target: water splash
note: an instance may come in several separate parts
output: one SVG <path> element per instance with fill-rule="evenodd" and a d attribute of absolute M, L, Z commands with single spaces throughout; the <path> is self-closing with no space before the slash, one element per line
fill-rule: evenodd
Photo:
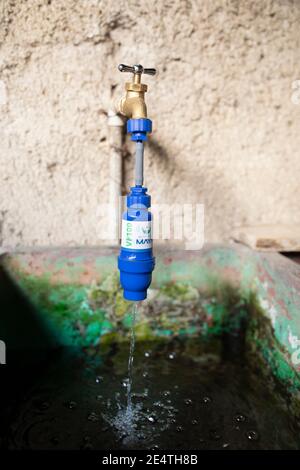
<path fill-rule="evenodd" d="M 141 404 L 132 405 L 131 403 L 130 407 L 123 408 L 119 408 L 117 413 L 112 419 L 107 416 L 106 415 L 106 419 L 109 423 L 116 431 L 119 439 L 123 444 L 128 445 L 134 444 L 138 440 L 137 431 L 137 424 L 141 418 Z"/>
<path fill-rule="evenodd" d="M 125 444 L 130 444 L 135 442 L 136 436 L 137 423 L 140 417 L 141 405 L 139 404 L 133 405 L 132 400 L 133 369 L 134 354 L 135 346 L 135 325 L 138 309 L 138 303 L 134 302 L 132 310 L 131 328 L 130 337 L 130 346 L 128 362 L 128 376 L 126 380 L 123 380 L 122 385 L 126 387 L 127 395 L 126 394 L 127 401 L 125 409 L 121 404 L 119 397 L 116 396 L 116 400 L 118 411 L 116 415 L 112 418 L 105 414 L 104 417 L 109 424 L 116 430 L 119 437 L 119 441 L 121 441 Z"/>
<path fill-rule="evenodd" d="M 134 301 L 132 312 L 131 334 L 130 341 L 130 349 L 128 363 L 128 372 L 127 395 L 127 413 L 129 416 L 132 411 L 132 393 L 133 371 L 134 350 L 135 346 L 135 331 L 134 331 L 137 313 L 138 307 L 138 303 Z"/>

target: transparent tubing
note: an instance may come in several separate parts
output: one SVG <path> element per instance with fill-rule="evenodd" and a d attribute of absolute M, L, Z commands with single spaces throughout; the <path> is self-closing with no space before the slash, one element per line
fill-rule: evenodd
<path fill-rule="evenodd" d="M 144 156 L 144 143 L 140 141 L 136 141 L 136 149 L 135 170 L 135 185 L 138 186 L 142 186 L 143 184 L 143 176 Z"/>

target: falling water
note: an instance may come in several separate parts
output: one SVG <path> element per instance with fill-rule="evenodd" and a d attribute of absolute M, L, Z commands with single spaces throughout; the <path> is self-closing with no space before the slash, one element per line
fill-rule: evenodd
<path fill-rule="evenodd" d="M 139 419 L 140 407 L 138 404 L 133 407 L 132 400 L 133 365 L 135 342 L 135 324 L 138 307 L 138 303 L 134 302 L 132 310 L 131 332 L 130 339 L 130 347 L 128 363 L 128 377 L 126 381 L 127 393 L 127 403 L 125 409 L 118 402 L 117 404 L 119 409 L 117 415 L 113 417 L 113 419 L 106 415 L 104 417 L 118 432 L 119 436 L 123 443 L 127 443 L 129 444 L 135 441 L 136 435 L 136 423 Z"/>
<path fill-rule="evenodd" d="M 157 430 L 163 431 L 168 428 L 173 423 L 176 411 L 169 398 L 170 391 L 165 391 L 163 396 L 168 399 L 165 404 L 161 399 L 153 401 L 149 407 L 144 408 L 141 402 L 132 402 L 133 366 L 135 347 L 135 325 L 138 312 L 138 303 L 135 302 L 132 308 L 131 321 L 130 344 L 127 375 L 127 379 L 121 383 L 126 386 L 126 393 L 127 403 L 123 407 L 119 399 L 119 394 L 116 398 L 116 402 L 118 409 L 117 414 L 112 416 L 108 413 L 103 414 L 104 419 L 117 431 L 118 436 L 123 445 L 130 447 L 138 444 L 140 440 L 147 441 L 151 444 L 156 435 Z M 148 398 L 148 388 L 146 388 L 142 394 L 143 398 Z M 144 355 L 146 359 L 151 357 L 151 352 L 145 351 Z M 174 359 L 174 354 L 170 354 L 169 358 Z M 147 373 L 143 373 L 142 376 L 147 378 Z"/>
<path fill-rule="evenodd" d="M 128 373 L 127 396 L 127 413 L 131 413 L 132 409 L 132 391 L 133 369 L 134 350 L 135 346 L 135 331 L 134 331 L 137 312 L 138 303 L 134 302 L 132 313 L 131 334 L 130 345 L 130 349 L 128 363 Z"/>

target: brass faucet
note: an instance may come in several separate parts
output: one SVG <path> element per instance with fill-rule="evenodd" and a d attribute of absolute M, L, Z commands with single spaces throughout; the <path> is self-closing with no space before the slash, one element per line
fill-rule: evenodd
<path fill-rule="evenodd" d="M 147 85 L 140 82 L 142 73 L 150 75 L 155 75 L 157 71 L 153 68 L 143 68 L 143 66 L 139 64 L 139 65 L 128 66 L 121 63 L 118 67 L 119 71 L 124 72 L 129 72 L 133 73 L 133 80 L 130 82 L 126 82 L 125 86 L 126 94 L 120 101 L 118 111 L 129 119 L 134 119 L 147 118 L 147 109 L 145 101 L 145 93 L 147 90 Z"/>

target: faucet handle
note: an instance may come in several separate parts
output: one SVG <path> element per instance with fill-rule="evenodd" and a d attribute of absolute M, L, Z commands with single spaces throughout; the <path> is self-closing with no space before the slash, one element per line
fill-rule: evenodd
<path fill-rule="evenodd" d="M 129 72 L 134 74 L 135 75 L 140 75 L 144 73 L 145 74 L 152 75 L 152 76 L 156 74 L 156 69 L 152 68 L 144 68 L 142 65 L 138 64 L 131 66 L 130 66 L 123 64 L 119 64 L 118 68 L 120 72 Z"/>

